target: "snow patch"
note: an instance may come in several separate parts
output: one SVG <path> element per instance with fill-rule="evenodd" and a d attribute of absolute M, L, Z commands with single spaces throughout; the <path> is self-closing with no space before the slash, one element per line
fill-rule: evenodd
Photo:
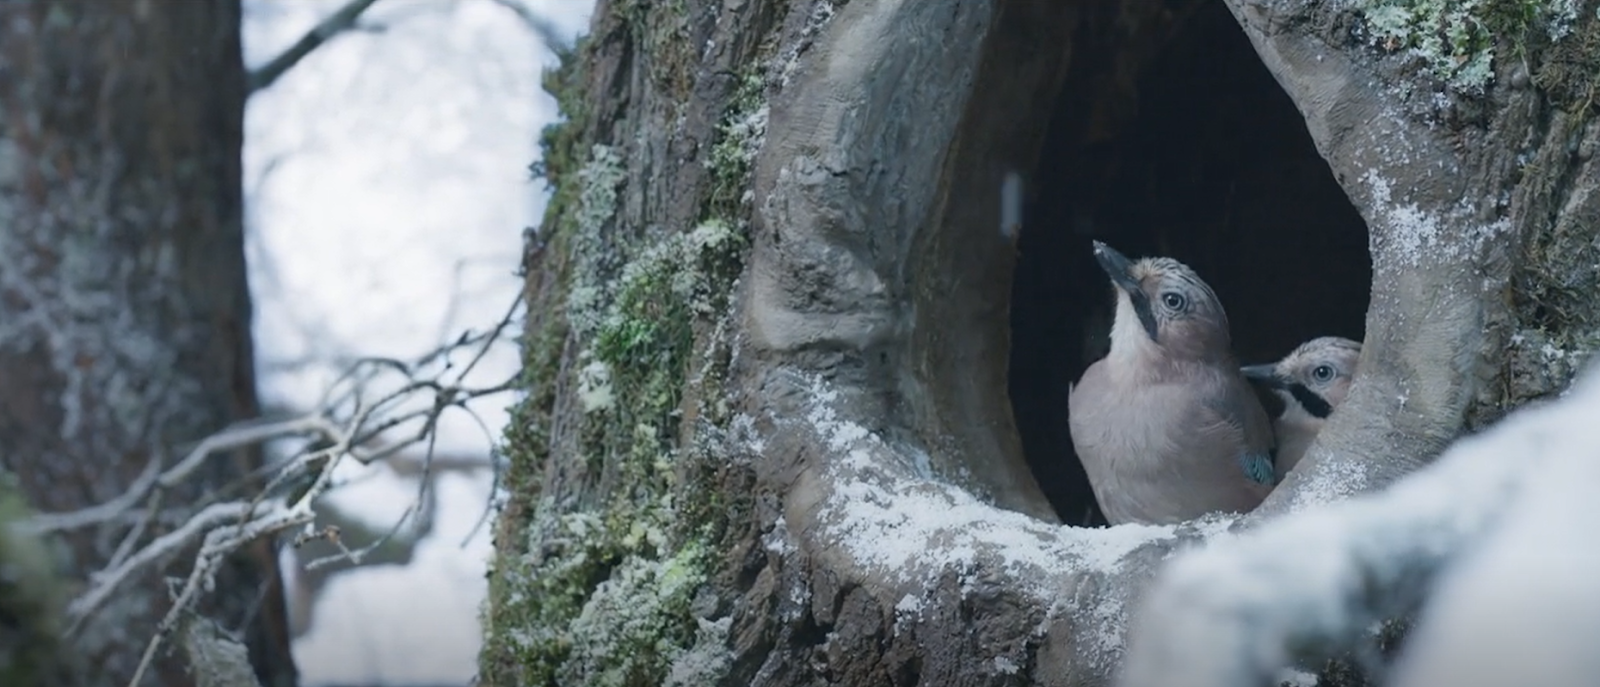
<path fill-rule="evenodd" d="M 823 0 L 815 5 L 802 30 L 799 38 L 792 47 L 784 51 L 778 59 L 777 82 L 780 87 L 787 87 L 793 74 L 798 68 L 800 56 L 810 47 L 823 28 L 835 15 L 836 9 L 833 3 L 827 0 Z"/>
<path fill-rule="evenodd" d="M 1499 460 L 1510 465 L 1500 469 L 1514 485 L 1499 506 L 1503 512 L 1456 562 L 1443 572 L 1395 670 L 1393 685 L 1401 687 L 1454 684 L 1592 685 L 1600 671 L 1600 657 L 1593 652 L 1593 639 L 1600 634 L 1600 588 L 1593 583 L 1600 574 L 1600 550 L 1589 544 L 1600 521 L 1600 504 L 1594 497 L 1600 476 L 1600 429 L 1593 419 L 1600 416 L 1600 367 L 1591 367 L 1568 399 L 1522 415 L 1517 426 L 1452 458 L 1457 462 Z"/>
<path fill-rule="evenodd" d="M 763 546 L 768 551 L 783 557 L 797 550 L 792 542 L 788 531 L 785 518 L 780 514 L 775 522 L 773 530 L 763 537 Z"/>
<path fill-rule="evenodd" d="M 1352 461 L 1318 462 L 1315 469 L 1303 472 L 1303 484 L 1292 493 L 1292 498 L 1287 507 L 1288 512 L 1296 512 L 1340 501 L 1367 491 L 1371 478 L 1366 466 Z"/>
<path fill-rule="evenodd" d="M 906 624 L 921 619 L 921 613 L 924 605 L 922 599 L 912 594 L 906 594 L 895 606 L 895 620 L 893 628 L 896 635 L 900 633 Z"/>
<path fill-rule="evenodd" d="M 966 490 L 934 480 L 912 476 L 911 461 L 891 448 L 881 437 L 858 424 L 841 419 L 835 407 L 840 394 L 820 378 L 812 378 L 807 389 L 811 404 L 803 419 L 828 448 L 827 481 L 834 486 L 823 503 L 821 536 L 843 549 L 856 564 L 910 588 L 932 588 L 941 576 L 953 572 L 965 579 L 978 567 L 1004 572 L 1012 588 L 1035 599 L 1048 608 L 1081 610 L 1103 620 L 1108 633 L 1097 642 L 1107 653 L 1120 649 L 1125 600 L 1108 593 L 1097 595 L 1091 607 L 1079 607 L 1079 600 L 1059 598 L 1063 579 L 1075 573 L 1115 573 L 1134 549 L 1175 536 L 1175 526 L 1123 525 L 1107 528 L 1075 528 L 1050 524 L 981 501 Z M 921 600 L 906 596 L 896 606 L 897 612 L 920 608 Z M 1232 520 L 1221 518 L 1207 522 L 1200 531 L 1216 533 Z M 884 460 L 903 468 L 902 476 L 890 475 Z"/>
<path fill-rule="evenodd" d="M 1318 677 L 1314 674 L 1296 669 L 1286 669 L 1280 672 L 1276 681 L 1280 687 L 1317 687 L 1319 683 Z"/>
<path fill-rule="evenodd" d="M 996 673 L 1004 675 L 1015 675 L 1019 673 L 1021 668 L 1014 660 L 1007 656 L 997 656 L 992 660 L 992 665 Z"/>
<path fill-rule="evenodd" d="M 733 662 L 734 654 L 727 647 L 732 621 L 732 615 L 713 621 L 697 617 L 697 638 L 694 645 L 674 659 L 662 687 L 697 687 L 715 683 L 727 675 Z"/>
<path fill-rule="evenodd" d="M 1577 23 L 1579 7 L 1581 0 L 1549 0 L 1545 9 L 1549 17 L 1547 30 L 1552 40 L 1559 40 L 1569 35 Z"/>
<path fill-rule="evenodd" d="M 1505 235 L 1510 229 L 1509 219 L 1504 217 L 1485 225 L 1472 220 L 1474 209 L 1464 198 L 1444 217 L 1423 210 L 1415 203 L 1395 198 L 1393 184 L 1376 169 L 1370 169 L 1360 178 L 1367 186 L 1372 199 L 1377 226 L 1370 233 L 1370 250 L 1375 259 L 1398 260 L 1401 266 L 1418 267 L 1429 258 L 1454 260 L 1463 259 L 1479 252 L 1487 245 Z"/>
<path fill-rule="evenodd" d="M 738 413 L 731 419 L 731 432 L 733 441 L 743 446 L 755 455 L 764 455 L 766 447 L 765 438 L 756 430 L 754 418 L 746 413 Z"/>

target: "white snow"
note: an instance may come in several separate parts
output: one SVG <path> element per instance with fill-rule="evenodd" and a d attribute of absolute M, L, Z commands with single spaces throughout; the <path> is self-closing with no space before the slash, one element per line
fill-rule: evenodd
<path fill-rule="evenodd" d="M 770 552 L 781 556 L 793 552 L 795 548 L 788 531 L 785 519 L 780 515 L 776 520 L 772 531 L 763 537 L 764 548 Z"/>
<path fill-rule="evenodd" d="M 1319 680 L 1315 674 L 1300 670 L 1292 669 L 1286 669 L 1279 673 L 1275 683 L 1281 687 L 1317 687 Z"/>
<path fill-rule="evenodd" d="M 1581 684 L 1600 668 L 1588 646 L 1573 646 L 1600 631 L 1600 594 L 1591 582 L 1600 571 L 1600 555 L 1584 544 L 1600 524 L 1600 424 L 1600 368 L 1595 369 L 1563 400 L 1516 413 L 1483 434 L 1461 440 L 1433 465 L 1380 492 L 1298 512 L 1174 559 L 1140 611 L 1121 684 L 1237 685 L 1259 682 L 1287 665 L 1286 646 L 1338 640 L 1418 599 L 1437 572 L 1447 570 L 1445 587 L 1430 605 L 1412 650 L 1409 684 Z M 1506 661 L 1504 672 L 1487 672 L 1492 661 Z M 1497 675 L 1516 676 L 1514 682 L 1483 680 Z M 1451 682 L 1445 676 L 1478 676 Z"/>
<path fill-rule="evenodd" d="M 966 490 L 928 479 L 890 478 L 874 460 L 895 454 L 879 436 L 856 423 L 836 419 L 837 392 L 818 379 L 811 388 L 815 403 L 808 419 L 838 456 L 831 466 L 837 486 L 829 501 L 830 513 L 823 518 L 830 533 L 849 549 L 856 562 L 892 576 L 931 575 L 943 570 L 968 568 L 980 555 L 997 557 L 993 562 L 1016 576 L 1019 585 L 1042 600 L 1053 599 L 1052 577 L 1079 569 L 1114 571 L 1125 555 L 1140 546 L 1175 534 L 1172 526 L 1127 525 L 1111 528 L 1063 528 L 979 501 Z M 942 552 L 942 558 L 928 555 L 934 551 Z"/>
<path fill-rule="evenodd" d="M 1366 490 L 1371 483 L 1366 466 L 1353 461 L 1321 461 L 1308 471 L 1301 471 L 1303 481 L 1298 489 L 1291 493 L 1292 498 L 1287 507 L 1288 512 L 1295 512 L 1343 500 Z"/>
<path fill-rule="evenodd" d="M 1500 460 L 1515 464 L 1535 452 L 1546 455 L 1542 465 L 1525 465 L 1520 477 L 1522 483 L 1495 529 L 1445 574 L 1410 640 L 1393 682 L 1398 687 L 1426 687 L 1432 685 L 1548 685 L 1552 687 L 1592 685 L 1600 671 L 1600 656 L 1593 648 L 1600 631 L 1600 548 L 1592 544 L 1600 523 L 1600 432 L 1594 419 L 1600 416 L 1600 375 L 1596 375 L 1552 412 L 1541 431 L 1525 431 L 1520 449 L 1499 454 Z"/>
<path fill-rule="evenodd" d="M 998 674 L 1009 675 L 1014 675 L 1020 672 L 1021 668 L 1014 660 L 1006 656 L 996 656 L 991 663 Z"/>
<path fill-rule="evenodd" d="M 1107 661 L 1121 648 L 1126 600 L 1114 594 L 1095 595 L 1093 601 L 1061 596 L 1072 575 L 1090 572 L 1114 574 L 1131 552 L 1146 544 L 1175 537 L 1175 526 L 1122 525 L 1108 528 L 1076 528 L 1054 525 L 980 501 L 965 489 L 916 475 L 913 458 L 895 450 L 877 434 L 839 416 L 840 393 L 821 378 L 808 380 L 811 407 L 804 420 L 829 449 L 826 481 L 831 485 L 819 517 L 823 541 L 836 543 L 854 563 L 909 588 L 931 588 L 941 575 L 951 572 L 965 576 L 979 566 L 1006 574 L 1007 583 L 1055 613 L 1063 610 L 1082 611 L 1104 620 L 1105 635 L 1095 640 Z M 1233 518 L 1220 515 L 1191 524 L 1206 536 L 1221 537 Z M 921 605 L 914 597 L 904 597 L 897 603 L 897 616 Z"/>
<path fill-rule="evenodd" d="M 1419 267 L 1426 260 L 1467 258 L 1509 231 L 1511 222 L 1505 216 L 1485 225 L 1473 219 L 1475 210 L 1465 197 L 1443 217 L 1424 210 L 1395 191 L 1392 183 L 1375 169 L 1369 169 L 1360 179 L 1367 186 L 1372 199 L 1374 219 L 1378 225 L 1371 230 L 1372 254 L 1387 259 L 1398 259 L 1405 267 Z"/>
<path fill-rule="evenodd" d="M 823 27 L 832 19 L 836 12 L 834 4 L 827 0 L 817 3 L 802 30 L 801 40 L 793 47 L 786 50 L 777 60 L 778 86 L 786 87 L 799 64 L 799 58 L 805 48 L 820 34 Z"/>

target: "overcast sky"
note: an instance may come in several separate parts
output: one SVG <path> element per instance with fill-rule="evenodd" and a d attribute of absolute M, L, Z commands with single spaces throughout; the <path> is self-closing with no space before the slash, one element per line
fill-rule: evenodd
<path fill-rule="evenodd" d="M 493 326 L 517 294 L 522 229 L 536 222 L 546 200 L 543 182 L 528 179 L 539 129 L 556 117 L 554 101 L 539 89 L 540 69 L 555 59 L 513 13 L 490 0 L 383 0 L 367 12 L 369 31 L 347 34 L 322 47 L 270 88 L 252 96 L 246 114 L 245 187 L 259 385 L 268 408 L 311 408 L 340 360 L 369 354 L 413 359 L 468 330 Z M 336 577 L 317 604 L 314 628 L 294 645 L 304 684 L 462 684 L 474 672 L 488 538 L 482 531 L 465 547 L 460 545 L 480 515 L 488 493 L 488 477 L 446 476 L 439 481 L 440 509 L 436 535 L 420 544 L 412 566 L 365 569 Z M 247 65 L 259 65 L 291 43 L 346 0 L 245 0 L 244 43 Z M 404 511 L 416 490 L 383 470 L 353 471 L 335 500 L 377 523 L 388 525 Z M 458 453 L 485 453 L 490 445 L 484 431 L 465 414 L 446 417 L 440 447 Z M 587 28 L 590 0 L 523 0 L 571 36 Z M 517 371 L 514 345 L 497 349 L 482 365 L 478 379 L 503 379 Z M 503 428 L 507 396 L 476 406 L 493 436 Z"/>

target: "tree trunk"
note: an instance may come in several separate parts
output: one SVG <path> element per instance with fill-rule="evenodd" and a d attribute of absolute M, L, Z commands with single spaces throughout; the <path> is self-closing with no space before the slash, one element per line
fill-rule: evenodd
<path fill-rule="evenodd" d="M 544 166 L 555 194 L 528 256 L 528 392 L 508 436 L 511 498 L 500 518 L 482 665 L 485 684 L 1108 684 L 1121 658 L 1126 621 L 1164 558 L 1176 548 L 1292 510 L 1378 489 L 1428 463 L 1456 436 L 1563 389 L 1600 332 L 1597 280 L 1592 79 L 1600 60 L 1600 24 L 1591 1 L 1567 16 L 1537 3 L 1405 13 L 1388 2 L 959 2 L 599 2 L 590 35 L 549 82 L 570 120 L 546 133 Z M 1106 284 L 1088 257 L 1091 236 L 1138 254 L 1172 254 L 1198 269 L 1227 305 L 1240 357 L 1262 363 L 1319 334 L 1365 339 L 1360 372 L 1350 396 L 1294 472 L 1255 513 L 1158 528 L 1062 526 L 1095 523 L 1094 503 L 1065 435 L 1065 388 L 1104 347 Z M 1329 642 L 1299 657 L 1314 663 L 1348 648 Z"/>
<path fill-rule="evenodd" d="M 153 460 L 172 460 L 203 436 L 256 413 L 250 332 L 251 316 L 243 254 L 240 160 L 245 77 L 240 54 L 238 0 L 191 3 L 38 1 L 0 5 L 0 219 L 0 436 L 4 466 L 19 478 L 35 509 L 71 512 L 120 495 Z M 221 574 L 208 615 L 232 630 L 244 630 L 265 685 L 294 684 L 273 550 L 264 541 Z M 72 649 L 88 685 L 126 684 L 169 602 L 162 576 L 153 574 L 127 586 L 74 640 Z M 245 475 L 259 457 L 238 455 L 214 461 L 202 478 L 166 493 L 165 506 L 186 508 Z M 127 528 L 72 532 L 68 567 L 78 579 L 105 566 Z M 162 658 L 145 685 L 194 685 L 178 661 Z"/>

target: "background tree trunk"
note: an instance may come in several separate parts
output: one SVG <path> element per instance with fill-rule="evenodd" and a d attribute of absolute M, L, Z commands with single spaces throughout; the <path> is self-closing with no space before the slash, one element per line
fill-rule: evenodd
<path fill-rule="evenodd" d="M 0 365 L 0 457 L 40 511 L 69 511 L 110 500 L 124 491 L 152 460 L 173 460 L 176 452 L 229 423 L 256 414 L 250 333 L 250 306 L 243 255 L 240 157 L 245 78 L 239 46 L 239 2 L 107 2 L 40 1 L 0 5 Z M 268 686 L 294 683 L 273 550 L 264 541 L 221 575 L 208 615 L 247 636 L 258 672 Z M 159 575 L 125 587 L 75 641 L 73 651 L 89 685 L 121 684 L 128 680 L 169 601 Z M 259 457 L 239 454 L 207 466 L 205 478 L 167 493 L 165 505 L 184 509 L 245 475 Z M 70 572 L 80 577 L 103 567 L 122 537 L 124 527 L 69 536 Z M 186 685 L 193 681 L 176 660 L 163 659 L 145 685 Z"/>
<path fill-rule="evenodd" d="M 1121 657 L 1125 623 L 1163 558 L 1178 546 L 1299 507 L 1380 488 L 1427 463 L 1455 436 L 1563 388 L 1600 331 L 1597 280 L 1592 82 L 1600 57 L 1594 2 L 1563 18 L 1541 3 L 1490 3 L 1477 15 L 1380 12 L 1395 3 L 1138 2 L 688 2 L 599 2 L 590 35 L 549 82 L 570 120 L 546 133 L 544 168 L 556 194 L 529 255 L 528 396 L 509 432 L 511 498 L 500 518 L 482 670 L 487 684 L 1107 684 Z M 1312 335 L 1365 336 L 1361 373 L 1349 399 L 1293 474 L 1254 515 L 1149 529 L 1061 527 L 1095 520 L 1092 499 L 1060 434 L 1062 393 L 1103 342 L 1105 285 L 1088 260 L 1089 236 L 1183 257 L 1212 282 L 1228 307 L 1241 356 L 1276 357 Z M 1197 78 L 1183 66 L 1252 69 L 1258 92 L 1173 91 Z M 1018 179 L 1028 189 L 1020 241 L 1005 204 Z M 1213 188 L 1215 158 L 1234 160 L 1233 187 Z M 1300 658 L 1317 662 L 1347 648 L 1329 643 Z M 1194 130 L 1158 115 L 1178 107 Z"/>

